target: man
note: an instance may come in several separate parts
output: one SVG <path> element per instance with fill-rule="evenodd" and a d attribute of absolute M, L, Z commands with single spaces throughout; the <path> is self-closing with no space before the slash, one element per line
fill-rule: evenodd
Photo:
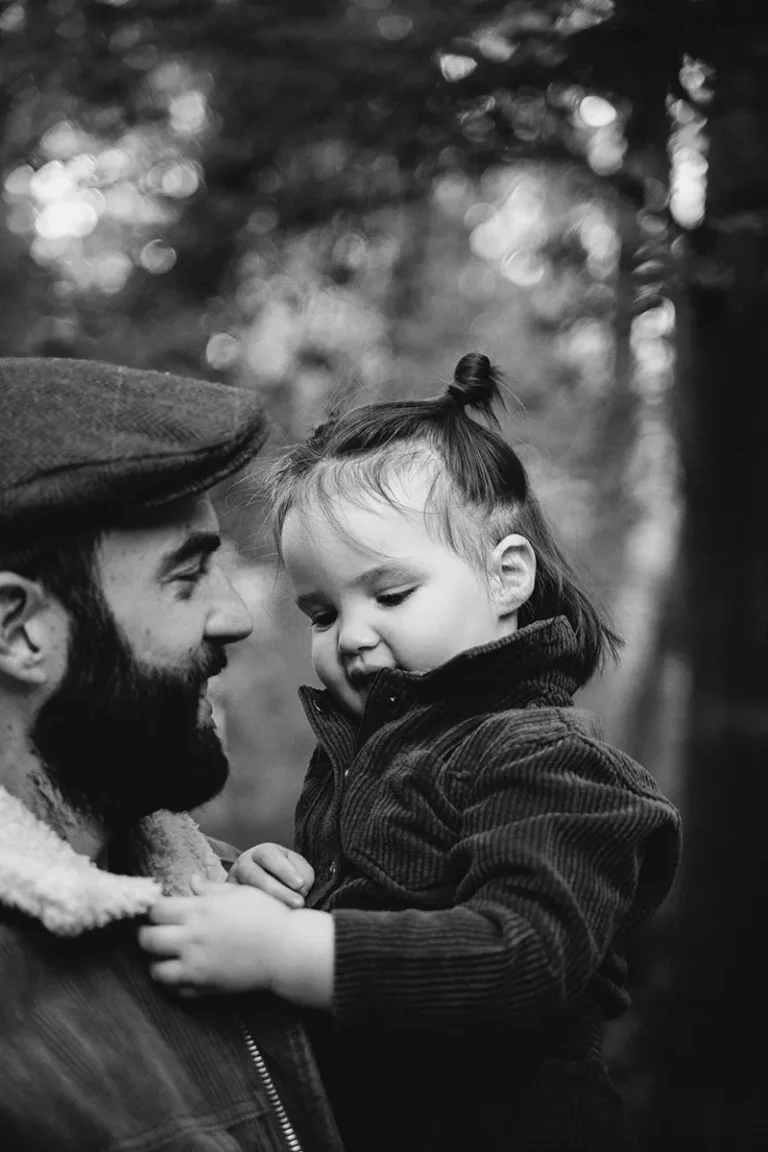
<path fill-rule="evenodd" d="M 304 1032 L 290 1009 L 269 995 L 195 1001 L 165 993 L 152 982 L 135 937 L 144 915 L 161 893 L 189 893 L 191 875 L 224 881 L 226 873 L 215 848 L 184 813 L 220 792 L 229 771 L 206 697 L 206 681 L 226 665 L 226 646 L 250 634 L 251 619 L 217 562 L 218 523 L 206 491 L 250 461 L 264 441 L 264 421 L 255 398 L 240 389 L 95 363 L 31 359 L 0 359 L 0 1146 L 6 1152 L 111 1150 L 274 1152 L 283 1149 L 340 1152 L 340 1143 Z"/>

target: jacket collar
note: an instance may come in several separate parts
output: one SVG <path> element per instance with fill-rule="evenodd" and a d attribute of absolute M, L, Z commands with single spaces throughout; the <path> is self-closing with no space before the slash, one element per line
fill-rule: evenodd
<path fill-rule="evenodd" d="M 576 689 L 578 680 L 579 648 L 572 626 L 563 615 L 528 625 L 506 637 L 459 654 L 444 664 L 422 675 L 398 672 L 397 676 L 413 684 L 418 693 L 430 698 L 469 693 L 495 707 L 517 707 L 526 705 L 532 693 L 538 696 L 544 691 L 571 697 Z"/>
<path fill-rule="evenodd" d="M 567 618 L 560 616 L 523 627 L 509 636 L 459 654 L 441 666 L 421 674 L 392 669 L 382 670 L 373 680 L 366 707 L 367 719 L 382 705 L 411 701 L 424 704 L 453 700 L 460 704 L 462 712 L 479 710 L 488 711 L 524 707 L 533 700 L 561 706 L 569 704 L 578 685 L 580 657 L 577 640 Z M 329 691 L 304 686 L 299 694 L 316 733 L 319 725 L 325 727 L 324 717 L 338 716 L 345 720 Z"/>
<path fill-rule="evenodd" d="M 75 852 L 69 844 L 0 785 L 0 903 L 37 919 L 49 932 L 68 937 L 121 920 L 144 914 L 161 894 L 189 894 L 188 877 L 194 872 L 206 879 L 224 881 L 225 871 L 206 839 L 190 816 L 158 812 L 144 819 L 126 839 L 125 849 L 136 863 L 138 875 L 119 875 L 102 870 L 87 857 Z"/>

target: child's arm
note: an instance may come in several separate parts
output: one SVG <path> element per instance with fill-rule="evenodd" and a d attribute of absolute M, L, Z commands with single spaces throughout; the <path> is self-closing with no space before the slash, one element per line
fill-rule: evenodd
<path fill-rule="evenodd" d="M 674 878 L 680 850 L 679 817 L 646 772 L 622 754 L 575 731 L 566 720 L 555 739 L 524 744 L 484 740 L 485 758 L 474 772 L 464 772 L 451 796 L 460 833 L 448 860 L 457 882 L 454 906 L 446 910 L 366 911 L 343 907 L 333 911 L 335 934 L 334 1016 L 347 1026 L 372 1028 L 432 1029 L 456 1035 L 477 1028 L 496 1030 L 534 1026 L 561 1013 L 580 998 L 605 959 L 618 932 L 655 910 L 666 896 Z M 381 850 L 390 854 L 381 867 L 397 868 L 398 853 L 410 850 L 404 838 L 389 837 Z M 349 831 L 346 849 L 352 854 L 354 833 Z M 599 990 L 613 997 L 622 995 L 618 988 Z"/>
<path fill-rule="evenodd" d="M 195 896 L 162 898 L 149 912 L 150 925 L 139 928 L 139 943 L 154 959 L 149 968 L 156 981 L 175 987 L 187 995 L 202 993 L 233 993 L 264 989 L 308 1007 L 327 1009 L 331 1007 L 334 963 L 334 926 L 331 914 L 313 910 L 291 910 L 282 902 L 252 887 L 206 883 L 195 878 L 192 885 Z"/>
<path fill-rule="evenodd" d="M 455 1031 L 475 1027 L 503 1028 L 531 1024 L 558 1011 L 582 993 L 603 960 L 615 934 L 632 919 L 652 911 L 664 898 L 674 876 L 679 848 L 678 816 L 646 775 L 596 743 L 568 733 L 554 745 L 534 747 L 510 763 L 507 757 L 490 758 L 470 781 L 463 800 L 461 835 L 451 854 L 459 878 L 456 906 L 443 910 L 371 911 L 341 908 L 330 914 L 304 909 L 291 911 L 254 889 L 227 886 L 241 901 L 225 909 L 226 894 L 217 885 L 206 887 L 204 897 L 161 900 L 150 916 L 159 927 L 142 929 L 141 944 L 156 954 L 172 958 L 155 965 L 154 976 L 167 983 L 213 991 L 265 988 L 299 1003 L 333 1010 L 335 1017 L 353 1026 L 426 1027 Z"/>

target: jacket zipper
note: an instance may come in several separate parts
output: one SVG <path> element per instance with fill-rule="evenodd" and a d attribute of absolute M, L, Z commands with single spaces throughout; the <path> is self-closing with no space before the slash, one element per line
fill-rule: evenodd
<path fill-rule="evenodd" d="M 241 1021 L 241 1027 L 248 1052 L 266 1089 L 268 1098 L 276 1116 L 287 1145 L 291 1152 L 302 1152 L 302 1147 L 283 1105 L 261 1052 L 245 1022 Z"/>

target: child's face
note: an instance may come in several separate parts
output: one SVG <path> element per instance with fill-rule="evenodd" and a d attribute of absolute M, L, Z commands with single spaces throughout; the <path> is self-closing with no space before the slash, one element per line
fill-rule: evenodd
<path fill-rule="evenodd" d="M 288 513 L 281 542 L 286 568 L 295 590 L 297 603 L 312 623 L 312 659 L 318 677 L 348 712 L 361 716 L 372 677 L 383 667 L 424 673 L 465 650 L 491 642 L 516 630 L 516 615 L 500 608 L 492 577 L 487 579 L 428 530 L 424 512 L 431 478 L 418 475 L 398 481 L 394 493 L 399 508 L 372 497 L 353 503 L 342 501 L 335 509 L 344 531 L 334 526 L 318 506 Z"/>

